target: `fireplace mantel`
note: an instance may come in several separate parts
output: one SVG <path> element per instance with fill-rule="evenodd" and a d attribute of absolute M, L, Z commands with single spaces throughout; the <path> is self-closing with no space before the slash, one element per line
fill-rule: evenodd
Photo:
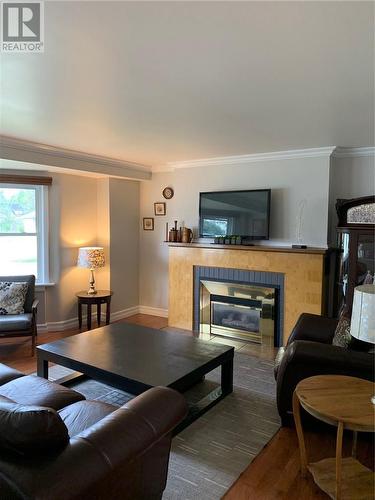
<path fill-rule="evenodd" d="M 324 255 L 328 252 L 326 248 L 313 247 L 309 247 L 302 249 L 298 248 L 294 248 L 290 246 L 279 246 L 257 245 L 224 245 L 209 243 L 190 243 L 168 242 L 168 247 L 182 247 L 215 249 L 236 250 L 271 252 L 286 253 L 294 253 L 313 254 Z"/>
<path fill-rule="evenodd" d="M 293 249 L 289 247 L 283 247 L 253 246 L 249 247 L 195 243 L 186 244 L 180 243 L 169 243 L 169 326 L 191 330 L 193 329 L 194 272 L 194 266 L 218 267 L 242 270 L 261 271 L 280 273 L 284 275 L 284 344 L 285 344 L 300 314 L 304 312 L 322 314 L 324 306 L 324 292 L 326 249 L 309 248 L 305 249 Z"/>

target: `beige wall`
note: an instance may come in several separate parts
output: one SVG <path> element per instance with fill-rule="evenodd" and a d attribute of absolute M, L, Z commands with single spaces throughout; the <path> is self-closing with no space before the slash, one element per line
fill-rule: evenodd
<path fill-rule="evenodd" d="M 79 268 L 76 265 L 78 246 L 96 245 L 97 233 L 96 221 L 97 213 L 97 180 L 93 178 L 59 174 L 52 174 L 53 181 L 49 194 L 50 250 L 50 265 L 51 279 L 56 286 L 46 288 L 46 296 L 45 307 L 46 313 L 45 322 L 59 322 L 76 317 L 76 307 L 75 292 L 86 288 L 88 280 L 88 270 Z"/>
<path fill-rule="evenodd" d="M 112 308 L 113 313 L 139 305 L 139 282 L 138 278 L 139 268 L 139 182 L 116 179 L 103 178 L 99 179 L 74 175 L 54 174 L 49 194 L 50 260 L 51 280 L 56 284 L 36 292 L 40 302 L 38 317 L 38 324 L 50 323 L 50 329 L 59 328 L 55 323 L 73 320 L 77 317 L 75 292 L 88 288 L 89 270 L 76 267 L 78 247 L 89 245 L 99 245 L 104 247 L 106 256 L 106 267 L 95 272 L 97 289 L 112 289 L 114 293 Z"/>

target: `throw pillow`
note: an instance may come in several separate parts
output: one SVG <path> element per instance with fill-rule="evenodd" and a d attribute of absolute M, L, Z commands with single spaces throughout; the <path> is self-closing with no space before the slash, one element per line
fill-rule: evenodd
<path fill-rule="evenodd" d="M 9 450 L 23 455 L 30 454 L 35 454 L 36 451 L 49 452 L 53 452 L 60 449 L 68 443 L 69 437 L 67 428 L 58 413 L 54 410 L 50 408 L 38 406 L 30 406 L 19 404 L 4 396 L 0 396 L 0 449 Z"/>
<path fill-rule="evenodd" d="M 332 343 L 333 345 L 342 347 L 347 348 L 350 346 L 352 339 L 350 332 L 350 320 L 343 315 L 341 315 L 335 331 Z"/>
<path fill-rule="evenodd" d="M 0 315 L 13 314 L 20 314 L 24 313 L 24 305 L 28 287 L 28 283 L 24 282 L 0 282 Z"/>

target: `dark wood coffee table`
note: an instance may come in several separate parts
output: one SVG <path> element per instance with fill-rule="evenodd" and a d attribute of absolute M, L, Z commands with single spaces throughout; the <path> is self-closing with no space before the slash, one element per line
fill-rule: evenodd
<path fill-rule="evenodd" d="M 204 413 L 233 390 L 233 364 L 234 348 L 209 341 L 205 341 L 178 333 L 172 333 L 131 324 L 117 323 L 46 344 L 37 347 L 37 372 L 40 377 L 48 378 L 48 363 L 51 362 L 77 371 L 86 376 L 132 394 L 137 395 L 155 386 L 164 386 L 172 388 L 182 393 L 200 381 L 208 373 L 221 365 L 221 385 L 193 406 L 184 422 L 177 428 L 178 432 Z"/>

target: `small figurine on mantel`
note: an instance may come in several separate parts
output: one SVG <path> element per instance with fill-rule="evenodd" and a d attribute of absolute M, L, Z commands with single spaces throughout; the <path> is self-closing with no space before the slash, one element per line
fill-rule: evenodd
<path fill-rule="evenodd" d="M 191 229 L 186 227 L 181 227 L 177 229 L 178 225 L 178 221 L 174 221 L 174 227 L 172 227 L 168 232 L 168 223 L 166 223 L 166 241 L 170 242 L 174 242 L 191 243 L 193 238 L 193 233 Z"/>

